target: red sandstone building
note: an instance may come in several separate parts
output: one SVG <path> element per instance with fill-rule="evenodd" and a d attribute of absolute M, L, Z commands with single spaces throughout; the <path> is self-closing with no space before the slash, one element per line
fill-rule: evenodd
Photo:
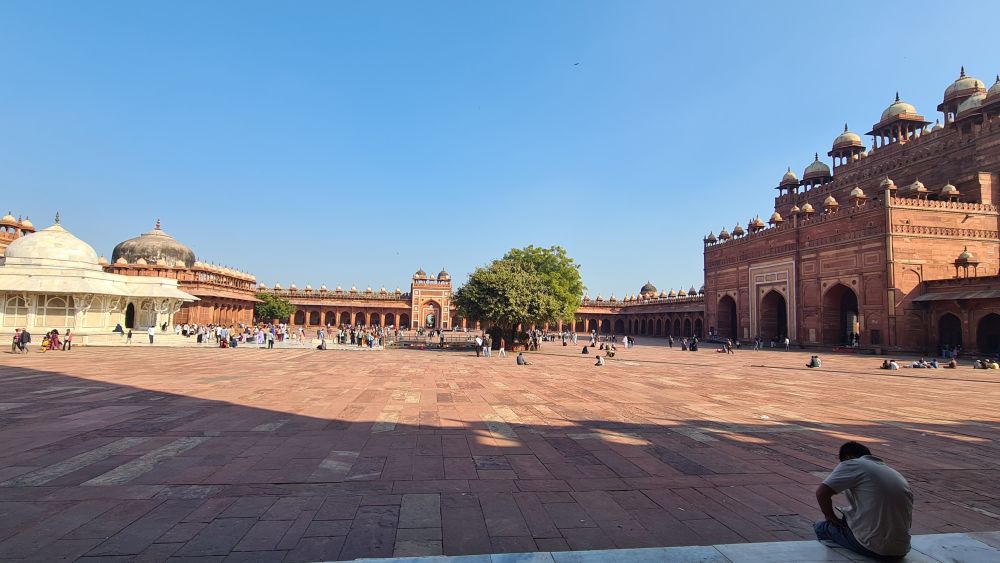
<path fill-rule="evenodd" d="M 101 256 L 100 262 L 107 272 L 130 276 L 152 276 L 178 280 L 179 289 L 197 297 L 198 301 L 183 304 L 173 316 L 174 324 L 217 324 L 226 325 L 251 324 L 253 320 L 253 309 L 256 302 L 256 279 L 252 275 L 198 261 L 193 251 L 163 231 L 158 219 L 154 229 L 134 238 L 122 242 L 115 246 L 110 263 Z M 126 328 L 133 328 L 136 320 L 136 308 L 143 304 L 129 303 L 125 311 Z"/>
<path fill-rule="evenodd" d="M 872 127 L 873 148 L 866 149 L 859 136 L 845 129 L 827 154 L 833 159 L 833 170 L 817 158 L 807 166 L 801 179 L 789 170 L 780 181 L 773 211 L 767 225 L 760 219 L 705 237 L 705 316 L 710 332 L 743 339 L 785 337 L 804 345 L 845 345 L 857 337 L 860 347 L 926 352 L 953 345 L 981 352 L 1000 352 L 1000 255 L 998 200 L 1000 191 L 1000 79 L 989 89 L 963 72 L 946 90 L 939 109 L 945 122 L 933 126 L 911 105 L 896 97 Z"/>

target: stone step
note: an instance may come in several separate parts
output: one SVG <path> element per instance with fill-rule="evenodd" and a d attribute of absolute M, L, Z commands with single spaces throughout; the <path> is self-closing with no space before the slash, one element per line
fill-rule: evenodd
<path fill-rule="evenodd" d="M 376 563 L 602 563 L 608 562 L 621 563 L 697 562 L 712 563 L 743 563 L 829 561 L 876 561 L 839 547 L 830 547 L 818 541 L 787 541 L 696 546 L 580 551 L 542 552 L 447 556 L 408 557 L 356 559 L 355 562 Z M 910 553 L 906 557 L 892 560 L 899 563 L 1000 562 L 1000 532 L 971 532 L 919 535 L 913 536 Z"/>

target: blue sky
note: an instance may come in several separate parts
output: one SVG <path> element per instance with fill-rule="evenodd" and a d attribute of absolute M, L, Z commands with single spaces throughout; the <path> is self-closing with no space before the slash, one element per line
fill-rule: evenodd
<path fill-rule="evenodd" d="M 960 64 L 990 86 L 1000 66 L 990 22 L 1000 20 L 1000 3 L 962 2 L 964 17 L 946 20 L 938 2 L 881 2 L 855 6 L 799 2 L 778 3 L 558 2 L 6 2 L 0 3 L 0 184 L 7 209 L 45 227 L 58 209 L 66 227 L 108 256 L 116 243 L 150 229 L 156 219 L 202 259 L 252 272 L 264 282 L 405 288 L 418 266 L 434 273 L 445 266 L 460 283 L 470 271 L 516 246 L 562 244 L 580 264 L 590 295 L 636 292 L 647 279 L 664 289 L 702 284 L 702 236 L 772 210 L 773 189 L 788 164 L 799 173 L 817 151 L 823 156 L 846 120 L 856 133 L 865 133 L 897 91 L 933 121 L 944 88 L 957 77 Z"/>

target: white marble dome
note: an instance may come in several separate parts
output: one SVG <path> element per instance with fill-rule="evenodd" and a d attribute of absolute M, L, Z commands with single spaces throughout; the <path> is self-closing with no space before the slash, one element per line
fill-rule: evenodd
<path fill-rule="evenodd" d="M 92 247 L 69 232 L 57 223 L 39 231 L 21 237 L 10 243 L 5 252 L 5 264 L 13 264 L 58 268 L 75 268 L 91 270 L 102 270 L 97 253 Z"/>

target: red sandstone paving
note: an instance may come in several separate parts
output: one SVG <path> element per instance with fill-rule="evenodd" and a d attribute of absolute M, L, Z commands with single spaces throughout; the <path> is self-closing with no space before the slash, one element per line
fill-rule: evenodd
<path fill-rule="evenodd" d="M 740 351 L 734 356 L 667 349 L 661 345 L 637 346 L 599 368 L 573 348 L 549 345 L 519 369 L 511 359 L 485 359 L 459 353 L 392 351 L 374 353 L 298 350 L 147 348 L 78 348 L 69 353 L 0 356 L 0 560 L 139 560 L 302 561 L 364 557 L 616 548 L 790 540 L 811 537 L 815 485 L 835 463 L 836 449 L 843 440 L 860 439 L 910 479 L 916 496 L 915 533 L 1000 530 L 1000 446 L 1000 375 L 971 369 L 879 371 L 875 357 L 827 354 L 822 370 L 803 369 L 808 353 Z"/>

